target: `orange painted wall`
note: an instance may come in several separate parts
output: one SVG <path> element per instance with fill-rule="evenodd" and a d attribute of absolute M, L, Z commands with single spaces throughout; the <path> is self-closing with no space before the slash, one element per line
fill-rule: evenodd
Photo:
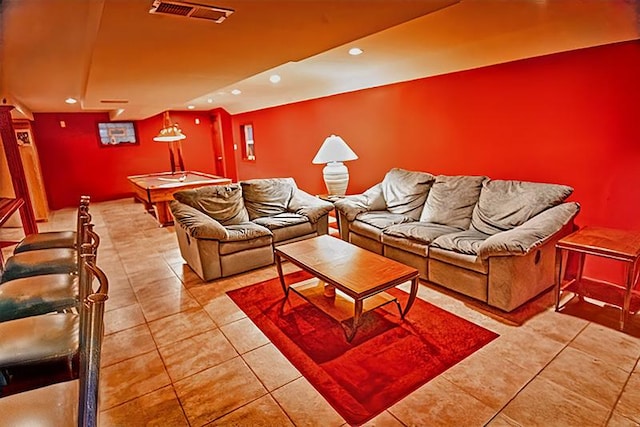
<path fill-rule="evenodd" d="M 132 195 L 126 176 L 156 172 L 170 171 L 169 153 L 167 145 L 152 140 L 162 126 L 162 115 L 136 122 L 140 145 L 100 147 L 98 142 L 97 123 L 101 121 L 110 121 L 106 113 L 39 113 L 34 115 L 33 130 L 37 143 L 49 205 L 51 209 L 76 206 L 81 194 L 90 194 L 95 201 L 110 200 Z M 172 121 L 178 123 L 187 137 L 183 144 L 183 154 L 185 166 L 188 170 L 195 170 L 216 174 L 213 153 L 211 119 L 207 112 L 171 112 Z M 65 128 L 60 127 L 60 121 L 67 123 Z M 200 125 L 195 124 L 195 118 L 200 119 Z"/>
<path fill-rule="evenodd" d="M 313 193 L 325 192 L 320 165 L 312 165 L 311 161 L 325 137 L 333 133 L 341 135 L 358 155 L 360 159 L 348 163 L 351 179 L 348 192 L 357 193 L 380 181 L 392 166 L 427 171 L 436 174 L 476 174 L 498 179 L 515 179 L 569 184 L 575 189 L 572 199 L 580 202 L 583 208 L 576 223 L 640 229 L 640 41 L 633 41 L 530 59 L 302 102 L 233 116 L 234 141 L 240 142 L 240 124 L 253 123 L 257 158 L 256 162 L 243 161 L 236 150 L 239 179 L 275 176 L 293 176 L 301 188 Z"/>

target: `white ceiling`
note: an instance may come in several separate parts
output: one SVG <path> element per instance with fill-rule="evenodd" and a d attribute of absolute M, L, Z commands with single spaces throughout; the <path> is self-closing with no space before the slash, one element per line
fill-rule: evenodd
<path fill-rule="evenodd" d="M 113 120 L 143 119 L 166 110 L 186 110 L 189 104 L 199 111 L 219 107 L 237 113 L 355 90 L 569 50 L 640 38 L 636 0 L 288 0 L 195 0 L 202 3 L 236 10 L 224 23 L 147 13 L 153 0 L 1 0 L 0 95 L 17 108 L 13 117 L 31 117 L 33 112 L 109 111 Z M 361 56 L 350 56 L 346 51 L 355 45 L 365 50 Z M 277 72 L 282 78 L 279 84 L 270 83 L 268 77 Z M 77 105 L 64 104 L 64 99 L 71 96 L 81 100 Z M 231 95 L 231 89 L 241 89 L 241 95 Z"/>

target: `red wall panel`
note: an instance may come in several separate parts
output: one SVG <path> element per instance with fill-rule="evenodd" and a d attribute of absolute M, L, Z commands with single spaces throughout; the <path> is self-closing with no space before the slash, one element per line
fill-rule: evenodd
<path fill-rule="evenodd" d="M 325 192 L 322 176 L 322 165 L 312 165 L 311 161 L 326 136 L 334 133 L 342 136 L 360 158 L 347 164 L 351 178 L 348 193 L 359 192 L 380 181 L 386 171 L 393 167 L 427 171 L 436 174 L 476 174 L 498 179 L 515 179 L 569 184 L 576 189 L 571 199 L 581 202 L 582 210 L 577 221 L 580 225 L 590 224 L 626 228 L 640 228 L 640 122 L 637 104 L 640 97 L 640 42 L 634 41 L 525 60 L 354 92 L 241 114 L 233 116 L 234 140 L 239 142 L 239 128 L 242 123 L 253 123 L 257 158 L 255 162 L 243 161 L 236 151 L 239 179 L 273 176 L 293 176 L 301 187 L 313 193 Z"/>
<path fill-rule="evenodd" d="M 139 145 L 101 147 L 98 142 L 97 123 L 101 121 L 110 121 L 106 113 L 34 113 L 33 131 L 38 144 L 38 150 L 50 209 L 56 209 L 77 205 L 80 194 L 90 194 L 95 201 L 110 200 L 132 195 L 126 176 L 132 175 L 166 171 L 170 170 L 169 154 L 167 144 L 154 142 L 152 139 L 162 126 L 162 115 L 136 122 Z M 212 140 L 211 118 L 207 112 L 171 112 L 171 120 L 178 123 L 187 137 L 183 142 L 183 156 L 186 169 L 211 173 L 215 173 Z M 60 121 L 65 121 L 66 127 L 60 127 Z M 200 125 L 195 124 L 196 117 L 200 120 Z"/>

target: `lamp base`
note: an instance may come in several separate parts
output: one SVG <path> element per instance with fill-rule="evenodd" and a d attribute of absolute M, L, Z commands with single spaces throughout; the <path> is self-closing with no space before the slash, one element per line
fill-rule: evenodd
<path fill-rule="evenodd" d="M 349 180 L 349 175 L 347 167 L 341 162 L 329 162 L 323 169 L 323 176 L 329 195 L 345 195 Z"/>

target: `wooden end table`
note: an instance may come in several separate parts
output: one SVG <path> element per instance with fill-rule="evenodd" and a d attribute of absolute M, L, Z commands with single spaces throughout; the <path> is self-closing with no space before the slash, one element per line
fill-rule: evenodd
<path fill-rule="evenodd" d="M 416 299 L 419 282 L 419 273 L 416 269 L 361 248 L 331 236 L 325 235 L 275 247 L 275 260 L 281 284 L 286 298 L 291 289 L 328 315 L 341 323 L 346 331 L 347 341 L 351 341 L 355 335 L 363 313 L 393 302 L 397 304 L 403 320 Z M 289 285 L 285 283 L 281 262 L 281 257 L 312 274 L 317 278 Z M 395 298 L 384 291 L 411 280 L 411 288 L 409 298 L 403 311 Z M 350 298 L 343 297 L 340 293 L 328 294 L 324 292 L 324 285 L 334 287 Z M 343 322 L 353 318 L 350 328 Z"/>
<path fill-rule="evenodd" d="M 559 240 L 556 245 L 556 312 L 560 309 L 560 298 L 562 292 L 571 292 L 581 298 L 586 297 L 610 304 L 621 308 L 620 328 L 624 329 L 629 313 L 640 311 L 640 292 L 633 289 L 638 277 L 638 261 L 640 257 L 640 231 L 628 231 L 599 227 L 587 226 Z M 586 254 L 623 262 L 626 268 L 625 283 L 621 285 L 583 277 L 584 262 Z M 577 274 L 575 278 L 563 281 L 563 251 L 579 253 Z"/>

